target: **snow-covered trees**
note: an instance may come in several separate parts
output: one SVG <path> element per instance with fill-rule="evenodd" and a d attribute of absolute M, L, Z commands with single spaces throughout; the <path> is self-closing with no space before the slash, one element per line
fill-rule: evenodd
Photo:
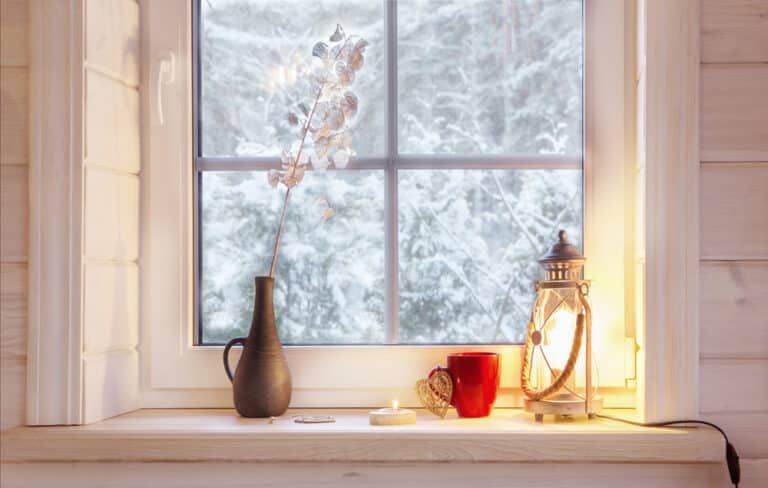
<path fill-rule="evenodd" d="M 439 154 L 466 157 L 469 162 L 474 155 L 522 156 L 536 154 L 581 155 L 582 114 L 581 77 L 582 51 L 581 2 L 577 0 L 402 0 L 398 2 L 398 145 L 400 154 L 435 155 L 435 169 L 440 167 Z M 537 259 L 562 227 L 578 242 L 581 238 L 581 171 L 577 169 L 543 170 L 430 170 L 398 170 L 399 317 L 401 342 L 422 343 L 521 342 L 533 294 L 533 280 L 540 277 Z M 298 104 L 296 81 L 310 58 L 313 42 L 339 23 L 369 40 L 364 67 L 354 85 L 360 105 L 351 136 L 357 156 L 384 157 L 387 120 L 383 4 L 377 0 L 203 0 L 201 39 L 202 86 L 201 121 L 203 156 L 277 155 L 296 135 L 285 115 Z M 291 197 L 277 275 L 276 308 L 281 338 L 288 343 L 379 343 L 385 341 L 385 170 L 353 170 L 310 173 Z M 265 171 L 205 171 L 201 179 L 201 313 L 204 342 L 222 342 L 247 330 L 250 321 L 253 275 L 266 274 L 282 195 L 268 185 Z M 329 221 L 321 217 L 328 204 L 336 211 Z"/>

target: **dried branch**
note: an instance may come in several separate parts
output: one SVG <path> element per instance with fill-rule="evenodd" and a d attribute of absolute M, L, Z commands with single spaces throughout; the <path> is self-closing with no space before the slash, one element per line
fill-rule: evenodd
<path fill-rule="evenodd" d="M 539 251 L 539 245 L 535 238 L 530 233 L 520 220 L 517 214 L 508 201 L 506 193 L 501 185 L 497 175 L 491 170 L 491 175 L 499 192 L 500 196 L 512 219 L 527 239 L 535 251 Z"/>

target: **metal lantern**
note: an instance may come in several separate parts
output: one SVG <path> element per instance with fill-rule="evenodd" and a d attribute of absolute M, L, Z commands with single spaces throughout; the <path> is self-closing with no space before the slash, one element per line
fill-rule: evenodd
<path fill-rule="evenodd" d="M 591 308 L 588 299 L 590 283 L 580 277 L 585 258 L 574 245 L 569 242 L 565 230 L 560 230 L 559 240 L 539 262 L 545 270 L 545 279 L 536 282 L 536 296 L 527 333 L 521 370 L 521 384 L 525 398 L 525 411 L 535 414 L 536 421 L 542 421 L 545 414 L 564 415 L 586 414 L 590 419 L 602 409 L 602 399 L 597 397 L 593 373 Z M 583 386 L 577 387 L 577 370 L 580 371 L 584 371 Z"/>

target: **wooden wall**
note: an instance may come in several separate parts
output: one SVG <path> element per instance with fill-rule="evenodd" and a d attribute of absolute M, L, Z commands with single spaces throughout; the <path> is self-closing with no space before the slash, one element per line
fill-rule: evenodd
<path fill-rule="evenodd" d="M 0 201 L 0 389 L 0 430 L 20 424 L 24 421 L 26 387 L 27 269 L 28 216 L 28 173 L 29 151 L 28 145 L 29 41 L 28 0 L 0 0 Z"/>
<path fill-rule="evenodd" d="M 702 0 L 701 41 L 701 108 L 700 117 L 701 139 L 700 196 L 701 228 L 700 285 L 700 409 L 703 417 L 721 424 L 732 437 L 743 458 L 768 458 L 768 0 Z"/>

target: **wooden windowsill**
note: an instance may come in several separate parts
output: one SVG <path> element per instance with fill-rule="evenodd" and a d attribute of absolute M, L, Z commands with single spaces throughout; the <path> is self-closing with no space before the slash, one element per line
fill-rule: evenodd
<path fill-rule="evenodd" d="M 134 412 L 87 426 L 19 427 L 2 434 L 2 462 L 68 461 L 152 461 L 325 462 L 649 462 L 704 463 L 722 462 L 725 446 L 718 433 L 705 429 L 642 428 L 602 419 L 547 420 L 542 424 L 535 423 L 532 417 L 517 409 L 497 409 L 492 417 L 483 419 L 438 418 L 420 411 L 416 425 L 377 427 L 368 425 L 367 410 L 293 410 L 270 424 L 268 419 L 243 419 L 232 410 L 148 409 Z M 329 424 L 295 424 L 291 416 L 302 413 L 335 415 L 337 422 Z M 613 415 L 629 417 L 628 411 L 613 411 Z"/>

